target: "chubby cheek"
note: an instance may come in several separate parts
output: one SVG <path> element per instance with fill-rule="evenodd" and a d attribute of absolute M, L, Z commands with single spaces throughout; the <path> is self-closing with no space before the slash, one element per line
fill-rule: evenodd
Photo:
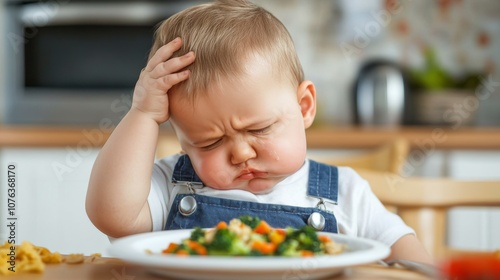
<path fill-rule="evenodd" d="M 274 140 L 267 143 L 262 143 L 258 158 L 265 161 L 268 170 L 278 174 L 287 175 L 291 174 L 298 170 L 303 165 L 306 155 L 306 145 L 305 140 L 301 139 L 300 135 L 297 135 L 297 137 L 293 139 L 283 139 L 279 141 Z"/>
<path fill-rule="evenodd" d="M 289 114 L 289 117 L 284 120 L 283 125 L 277 128 L 275 132 L 270 138 L 263 140 L 264 142 L 259 145 L 261 149 L 260 157 L 265 157 L 267 161 L 273 161 L 281 172 L 286 173 L 292 173 L 298 170 L 304 163 L 307 151 L 307 146 L 305 133 L 300 112 L 295 113 L 297 114 Z"/>
<path fill-rule="evenodd" d="M 231 172 L 231 166 L 226 164 L 227 160 L 222 155 L 218 154 L 212 155 L 204 155 L 203 157 L 199 157 L 193 160 L 192 161 L 197 174 L 203 181 L 206 185 L 218 189 L 226 189 L 230 188 L 234 176 Z M 194 157 L 191 154 L 190 157 Z"/>

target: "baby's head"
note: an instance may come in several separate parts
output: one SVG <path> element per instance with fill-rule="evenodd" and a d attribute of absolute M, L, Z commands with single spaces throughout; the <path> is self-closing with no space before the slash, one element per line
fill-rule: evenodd
<path fill-rule="evenodd" d="M 291 38 L 283 24 L 267 11 L 245 0 L 224 0 L 193 7 L 174 15 L 161 24 L 157 32 L 152 54 L 176 37 L 183 39 L 182 48 L 173 55 L 181 56 L 190 51 L 196 53 L 194 63 L 186 67 L 192 71 L 188 79 L 168 91 L 170 122 L 176 133 L 182 148 L 190 158 L 196 173 L 206 185 L 218 189 L 239 189 L 257 193 L 270 192 L 275 185 L 301 168 L 304 164 L 307 150 L 305 130 L 314 120 L 316 106 L 315 91 L 313 82 L 303 80 L 303 73 Z"/>
<path fill-rule="evenodd" d="M 192 70 L 190 78 L 176 87 L 189 97 L 205 92 L 209 86 L 222 80 L 237 78 L 244 70 L 245 61 L 253 56 L 257 55 L 263 58 L 272 66 L 273 74 L 280 79 L 287 79 L 295 88 L 303 81 L 304 75 L 292 40 L 287 30 L 281 22 L 266 10 L 245 0 L 221 0 L 211 3 L 203 4 L 189 8 L 163 21 L 157 30 L 150 57 L 161 47 L 177 37 L 182 38 L 183 42 L 181 49 L 174 53 L 174 57 L 183 55 L 190 51 L 194 51 L 196 58 L 195 62 L 186 68 Z"/>

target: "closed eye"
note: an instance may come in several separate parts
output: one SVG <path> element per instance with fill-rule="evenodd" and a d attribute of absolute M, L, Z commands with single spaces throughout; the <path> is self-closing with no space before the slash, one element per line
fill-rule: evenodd
<path fill-rule="evenodd" d="M 270 130 L 272 126 L 272 124 L 270 125 L 260 129 L 249 130 L 250 133 L 258 135 L 260 134 L 264 134 L 270 131 Z"/>
<path fill-rule="evenodd" d="M 215 148 L 222 143 L 222 138 L 219 139 L 213 143 L 206 146 L 200 147 L 200 149 L 205 150 L 207 151 Z"/>

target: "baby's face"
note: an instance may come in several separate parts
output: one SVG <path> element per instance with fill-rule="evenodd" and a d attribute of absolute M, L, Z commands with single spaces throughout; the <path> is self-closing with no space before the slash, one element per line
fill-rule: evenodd
<path fill-rule="evenodd" d="M 189 156 L 197 174 L 207 186 L 220 190 L 237 189 L 249 191 L 256 194 L 269 192 L 277 183 L 295 172 L 303 165 L 306 155 L 305 127 L 310 125 L 304 122 L 298 95 L 298 89 L 282 79 L 278 79 L 271 72 L 266 62 L 255 60 L 246 65 L 250 70 L 240 79 L 233 81 L 223 81 L 220 86 L 214 87 L 206 94 L 198 96 L 194 103 L 186 98 L 178 98 L 174 92 L 170 98 L 171 120 L 183 149 Z"/>

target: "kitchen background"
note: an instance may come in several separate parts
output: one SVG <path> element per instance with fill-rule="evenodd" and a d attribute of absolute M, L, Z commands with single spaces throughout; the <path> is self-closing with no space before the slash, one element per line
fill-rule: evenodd
<path fill-rule="evenodd" d="M 500 57 L 500 3 L 496 1 L 452 1 L 360 1 L 295 1 L 280 0 L 276 1 L 255 1 L 273 12 L 289 29 L 295 41 L 307 78 L 313 80 L 317 86 L 320 108 L 318 121 L 333 124 L 349 124 L 353 123 L 352 87 L 361 65 L 369 60 L 383 58 L 395 61 L 410 70 L 420 71 L 426 81 L 424 89 L 414 89 L 413 92 L 426 91 L 431 95 L 452 94 L 465 89 L 458 86 L 450 89 L 451 83 L 446 82 L 447 76 L 459 79 L 469 76 L 472 80 L 487 76 L 499 77 Z M 496 87 L 487 98 L 480 100 L 472 123 L 476 125 L 500 125 L 500 88 Z M 425 69 L 430 67 L 426 51 L 433 51 L 435 58 L 435 69 Z M 455 98 L 449 102 L 458 102 Z"/>
<path fill-rule="evenodd" d="M 307 78 L 313 81 L 317 88 L 319 109 L 316 124 L 350 125 L 355 121 L 354 86 L 361 67 L 369 61 L 384 59 L 395 62 L 403 68 L 408 75 L 409 92 L 407 113 L 412 114 L 405 123 L 431 124 L 458 123 L 454 120 L 460 112 L 468 117 L 459 125 L 500 126 L 500 90 L 496 83 L 482 88 L 481 81 L 500 81 L 500 2 L 489 0 L 394 1 L 390 0 L 369 1 L 325 0 L 276 0 L 270 1 L 256 0 L 255 2 L 270 10 L 286 25 L 295 41 Z M 10 15 L 2 4 L 3 33 L 0 58 L 4 61 L 1 74 L 2 80 L 0 120 L 8 123 L 55 124 L 67 122 L 71 124 L 94 124 L 104 117 L 111 117 L 116 124 L 125 110 L 111 110 L 113 99 L 130 98 L 132 89 L 123 90 L 121 95 L 115 95 L 93 94 L 74 100 L 75 96 L 62 95 L 30 100 L 35 94 L 24 94 L 25 89 L 16 87 L 20 80 L 22 59 L 14 60 L 23 44 L 22 30 L 5 30 L 12 27 Z M 79 1 L 75 0 L 42 1 L 46 6 L 33 14 L 29 31 L 24 37 L 27 47 L 43 35 L 48 16 L 56 16 Z M 129 74 L 134 79 L 142 64 L 130 61 Z M 63 80 L 71 80 L 71 71 L 78 73 L 79 69 L 65 64 L 63 69 L 67 71 Z M 22 108 L 22 105 L 14 104 L 14 100 L 34 103 L 17 113 L 14 108 Z M 454 114 L 443 114 L 454 105 L 463 107 Z M 167 3 L 192 2 L 188 1 L 165 1 Z M 3 2 L 22 2 L 14 0 L 4 0 Z M 145 12 L 137 8 L 137 15 Z M 34 65 L 40 69 L 44 70 L 43 65 Z M 78 122 L 74 114 L 84 121 Z M 103 66 L 92 69 L 97 72 Z M 46 72 L 54 71 L 47 66 Z M 120 3 L 118 7 L 128 7 Z M 130 103 L 123 100 L 124 106 Z M 80 65 L 85 61 L 76 61 Z"/>
<path fill-rule="evenodd" d="M 319 110 L 315 125 L 351 126 L 355 123 L 354 85 L 361 67 L 369 61 L 382 59 L 395 62 L 404 69 L 412 108 L 407 124 L 436 125 L 449 125 L 456 129 L 465 126 L 500 126 L 500 2 L 492 0 L 384 1 L 341 0 L 253 0 L 277 16 L 288 28 L 294 40 L 307 77 L 314 82 L 317 88 Z M 0 151 L 2 168 L 10 161 L 18 162 L 20 174 L 20 211 L 24 221 L 19 230 L 19 237 L 68 253 L 79 251 L 90 254 L 104 249 L 109 240 L 93 228 L 82 210 L 74 205 L 83 206 L 89 172 L 98 150 L 66 147 L 62 149 L 6 148 Z M 500 151 L 462 151 L 454 153 L 435 151 L 419 167 L 415 175 L 440 176 L 444 160 L 452 163 L 447 176 L 464 179 L 500 179 Z M 456 223 L 455 228 L 461 235 L 451 237 L 451 242 L 465 247 L 480 248 L 500 248 L 500 228 L 496 222 L 500 216 L 498 211 L 479 209 L 470 212 L 457 214 L 468 219 L 469 223 Z M 18 122 L 7 117 L 11 92 L 8 86 L 8 77 L 16 66 L 7 64 L 10 60 L 12 37 L 3 21 L 0 28 L 1 42 L 0 47 L 0 122 L 7 124 Z M 42 1 L 56 7 L 77 2 L 69 0 Z M 1 1 L 0 16 L 2 20 L 10 17 L 4 4 L 8 1 Z M 75 244 L 75 234 L 89 241 L 80 244 Z M 109 117 L 89 111 L 97 121 Z M 113 112 L 113 125 L 122 116 L 121 112 Z M 56 123 L 28 123 L 23 124 L 60 125 Z M 3 226 L 0 232 L 0 241 L 5 237 Z M 46 100 L 49 105 L 57 100 Z M 95 122 L 82 125 L 99 125 Z M 64 98 L 58 98 L 58 102 L 64 102 Z"/>

